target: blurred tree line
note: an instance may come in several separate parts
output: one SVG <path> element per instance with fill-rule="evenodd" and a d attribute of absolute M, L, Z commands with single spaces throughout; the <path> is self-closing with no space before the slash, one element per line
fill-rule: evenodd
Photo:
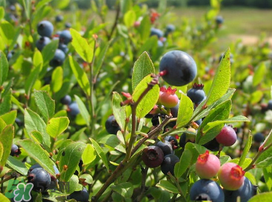
<path fill-rule="evenodd" d="M 223 5 L 221 6 L 243 6 L 247 7 L 268 8 L 272 8 L 272 0 L 222 0 L 221 4 Z M 167 0 L 167 5 L 170 6 L 180 6 L 184 7 L 189 6 L 206 6 L 210 5 L 210 0 Z M 91 5 L 90 1 L 94 1 L 97 3 L 101 0 L 75 0 L 73 1 L 77 2 L 80 8 L 87 8 L 91 6 Z M 150 7 L 157 7 L 159 3 L 160 0 L 134 0 L 137 2 L 141 2 L 146 4 Z M 114 8 L 114 6 L 117 0 L 105 0 L 107 4 L 110 8 Z"/>

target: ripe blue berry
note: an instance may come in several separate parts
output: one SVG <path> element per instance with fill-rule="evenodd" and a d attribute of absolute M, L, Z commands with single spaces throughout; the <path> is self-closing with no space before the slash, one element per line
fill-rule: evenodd
<path fill-rule="evenodd" d="M 37 26 L 37 31 L 40 36 L 50 37 L 48 38 L 50 38 L 53 32 L 54 28 L 52 23 L 46 20 L 39 22 Z"/>
<path fill-rule="evenodd" d="M 105 123 L 105 127 L 108 133 L 111 134 L 117 134 L 117 133 L 120 129 L 120 128 L 117 122 L 116 121 L 115 117 L 112 115 L 110 116 L 109 116 Z"/>
<path fill-rule="evenodd" d="M 262 143 L 264 141 L 265 137 L 263 134 L 264 133 L 258 132 L 253 135 L 253 140 L 258 143 Z"/>
<path fill-rule="evenodd" d="M 69 30 L 65 29 L 67 30 L 64 30 L 60 33 L 59 38 L 60 42 L 66 44 L 66 45 L 72 41 L 72 36 Z"/>
<path fill-rule="evenodd" d="M 16 144 L 13 144 L 12 146 L 10 155 L 13 156 L 18 156 L 22 153 L 21 152 L 19 148 Z"/>
<path fill-rule="evenodd" d="M 63 21 L 63 16 L 61 15 L 57 15 L 55 18 L 56 23 L 57 22 L 59 22 Z"/>
<path fill-rule="evenodd" d="M 53 58 L 54 59 L 51 59 L 50 63 L 49 61 L 50 66 L 55 67 L 61 66 L 63 63 L 65 59 L 65 54 L 62 50 L 58 49 L 56 49 L 55 54 Z"/>
<path fill-rule="evenodd" d="M 78 105 L 76 102 L 71 102 L 73 103 L 69 104 L 68 109 L 68 114 L 72 116 L 73 117 L 77 116 L 80 112 Z"/>
<path fill-rule="evenodd" d="M 69 51 L 69 50 L 66 44 L 62 43 L 59 43 L 58 49 L 62 50 L 65 54 Z"/>
<path fill-rule="evenodd" d="M 157 36 L 160 40 L 161 36 L 162 38 L 164 34 L 163 33 L 160 29 L 155 28 L 151 28 L 150 36 L 156 35 L 154 36 Z"/>
<path fill-rule="evenodd" d="M 88 202 L 89 200 L 89 194 L 86 188 L 84 188 L 80 191 L 76 191 L 71 194 L 66 198 L 69 199 L 75 199 L 76 201 L 83 202 Z"/>
<path fill-rule="evenodd" d="M 224 193 L 220 186 L 214 181 L 212 180 L 204 179 L 200 179 L 193 184 L 190 190 L 190 199 L 193 201 L 202 201 L 206 200 L 214 202 L 224 202 Z"/>
<path fill-rule="evenodd" d="M 161 165 L 164 159 L 164 154 L 161 148 L 157 146 L 148 146 L 148 147 L 144 149 L 142 155 L 142 159 L 146 166 L 152 168 L 153 168 L 157 167 Z"/>
<path fill-rule="evenodd" d="M 203 89 L 204 85 L 202 84 L 197 84 L 195 83 L 192 88 L 188 90 L 187 95 L 192 101 L 194 104 L 199 105 L 202 101 L 206 99 L 206 95 Z"/>
<path fill-rule="evenodd" d="M 255 195 L 256 195 L 257 189 L 257 187 L 253 185 L 247 177 L 245 177 L 243 185 L 237 190 L 233 191 L 231 191 L 223 189 L 225 197 L 225 201 L 230 202 L 236 202 L 238 201 L 238 197 L 240 198 L 240 202 L 246 202 L 252 197 Z"/>
<path fill-rule="evenodd" d="M 174 30 L 175 32 L 175 28 L 176 29 L 174 25 L 170 24 L 169 23 L 166 27 L 166 31 L 169 33 L 173 32 Z"/>
<path fill-rule="evenodd" d="M 188 53 L 178 50 L 168 51 L 165 55 L 164 54 L 160 62 L 160 76 L 162 76 L 163 80 L 167 82 L 168 84 L 176 86 L 181 86 L 186 85 L 191 82 L 193 81 L 197 74 L 197 68 L 196 64 L 194 60 Z"/>
<path fill-rule="evenodd" d="M 70 95 L 66 95 L 62 98 L 61 98 L 60 102 L 65 105 L 67 105 L 71 104 L 72 100 L 71 96 Z"/>
<path fill-rule="evenodd" d="M 51 177 L 49 173 L 42 168 L 38 167 L 30 171 L 28 175 L 28 182 L 33 184 L 34 185 L 33 190 L 39 192 L 45 192 L 49 187 L 51 183 Z"/>
<path fill-rule="evenodd" d="M 39 38 L 36 42 L 36 46 L 38 50 L 42 51 L 42 50 L 47 44 L 51 42 L 50 38 L 46 37 L 43 37 L 43 36 Z"/>
<path fill-rule="evenodd" d="M 219 25 L 223 24 L 224 20 L 222 16 L 216 16 L 216 19 L 215 20 L 218 25 Z"/>
<path fill-rule="evenodd" d="M 161 165 L 161 170 L 166 176 L 169 171 L 173 176 L 174 174 L 174 167 L 177 162 L 179 162 L 179 158 L 176 155 L 172 154 L 168 154 L 164 156 L 164 159 Z"/>
<path fill-rule="evenodd" d="M 158 141 L 156 144 L 156 146 L 160 147 L 162 150 L 164 154 L 165 155 L 173 153 L 173 151 L 172 144 L 170 142 L 166 141 L 167 142 Z"/>

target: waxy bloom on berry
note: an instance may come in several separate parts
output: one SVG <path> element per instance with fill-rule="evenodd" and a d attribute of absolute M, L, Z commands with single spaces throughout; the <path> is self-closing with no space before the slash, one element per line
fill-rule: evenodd
<path fill-rule="evenodd" d="M 177 89 L 172 89 L 170 86 L 166 89 L 165 87 L 161 87 L 160 90 L 159 103 L 163 105 L 167 108 L 171 108 L 177 105 L 179 101 L 178 96 L 175 94 L 176 90 Z"/>

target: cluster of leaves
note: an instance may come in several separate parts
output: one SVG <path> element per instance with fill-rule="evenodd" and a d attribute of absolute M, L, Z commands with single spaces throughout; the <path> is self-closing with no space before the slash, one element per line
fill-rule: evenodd
<path fill-rule="evenodd" d="M 64 201 L 72 193 L 86 187 L 93 201 L 180 201 L 188 201 L 190 187 L 198 178 L 193 168 L 198 155 L 207 150 L 203 145 L 213 139 L 225 124 L 232 124 L 239 129 L 239 143 L 230 148 L 224 148 L 220 153 L 220 159 L 222 164 L 228 161 L 234 161 L 247 171 L 246 175 L 259 189 L 260 194 L 252 198 L 252 202 L 261 200 L 268 201 L 272 191 L 271 176 L 271 138 L 269 124 L 271 120 L 271 111 L 261 107 L 270 100 L 270 87 L 272 82 L 269 76 L 270 67 L 269 46 L 261 41 L 257 47 L 246 47 L 237 42 L 231 45 L 219 64 L 218 59 L 221 53 L 214 56 L 210 50 L 205 49 L 207 45 L 216 40 L 216 33 L 221 30 L 216 26 L 214 19 L 219 12 L 220 1 L 211 0 L 211 9 L 204 17 L 200 25 L 191 23 L 189 19 L 184 19 L 174 32 L 166 36 L 164 44 L 159 45 L 157 36 L 150 36 L 151 27 L 164 29 L 167 25 L 163 22 L 169 19 L 165 1 L 160 1 L 159 11 L 161 16 L 154 21 L 150 21 L 151 10 L 145 5 L 138 5 L 135 1 L 129 0 L 116 1 L 115 20 L 108 25 L 107 16 L 112 14 L 102 1 L 92 2 L 92 8 L 84 12 L 78 11 L 75 4 L 69 7 L 73 17 L 64 14 L 64 19 L 72 23 L 70 30 L 73 41 L 68 45 L 69 50 L 63 65 L 48 71 L 49 64 L 58 46 L 58 39 L 53 40 L 40 51 L 34 45 L 39 36 L 36 30 L 37 24 L 42 20 L 46 19 L 53 22 L 55 30 L 64 29 L 64 22 L 54 22 L 54 17 L 62 12 L 69 1 L 55 1 L 53 8 L 49 0 L 37 1 L 23 0 L 16 2 L 9 2 L 16 6 L 14 11 L 10 9 L 8 2 L 0 7 L 0 145 L 1 190 L 0 201 L 9 201 L 5 195 L 8 190 L 9 181 L 15 177 L 25 182 L 29 167 L 37 163 L 62 183 L 69 183 L 69 189 L 61 189 L 59 185 L 53 190 L 48 190 L 47 195 L 32 191 L 32 197 L 36 200 Z M 155 128 L 146 116 L 158 102 L 160 86 L 167 85 L 158 75 L 158 64 L 163 53 L 175 49 L 181 49 L 192 54 L 198 65 L 197 79 L 203 83 L 208 98 L 194 109 L 192 101 L 185 95 L 191 84 L 177 88 L 177 94 L 180 100 L 178 117 L 174 118 L 169 113 Z M 167 135 L 179 136 L 198 120 L 205 118 L 194 134 L 196 141 L 176 150 L 180 160 L 175 166 L 174 175 L 165 175 L 157 168 L 147 169 L 141 161 L 141 152 L 148 144 L 153 144 L 155 139 L 162 139 Z M 68 106 L 61 103 L 61 99 L 66 95 L 70 95 L 77 104 L 80 112 L 77 116 L 70 116 Z M 104 126 L 107 119 L 112 113 L 120 128 L 117 134 L 108 134 Z M 264 132 L 266 139 L 260 148 L 252 140 L 252 132 Z M 22 153 L 18 156 L 10 156 L 12 144 L 18 144 Z M 176 122 L 176 126 L 168 130 L 163 130 L 169 122 Z M 132 94 L 128 101 L 120 93 L 124 91 Z M 140 21 L 140 26 L 134 26 L 135 21 Z M 58 167 L 59 175 L 55 173 L 54 167 Z M 234 63 L 229 62 L 232 54 Z"/>

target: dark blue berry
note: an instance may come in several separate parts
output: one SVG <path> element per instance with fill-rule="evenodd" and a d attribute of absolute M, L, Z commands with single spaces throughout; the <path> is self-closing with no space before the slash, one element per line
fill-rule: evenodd
<path fill-rule="evenodd" d="M 116 121 L 115 117 L 112 115 L 110 116 L 109 116 L 105 123 L 105 127 L 108 133 L 111 134 L 117 134 L 117 133 L 120 129 L 120 128 L 117 122 Z"/>
<path fill-rule="evenodd" d="M 212 151 L 219 151 L 220 145 L 217 141 L 215 137 L 214 139 L 213 139 L 210 141 L 204 144 L 203 146 Z"/>
<path fill-rule="evenodd" d="M 63 16 L 61 15 L 57 15 L 55 18 L 56 23 L 57 22 L 59 22 L 63 21 Z"/>
<path fill-rule="evenodd" d="M 177 162 L 179 162 L 179 159 L 176 155 L 172 154 L 167 154 L 169 155 L 165 155 L 164 158 L 163 163 L 161 165 L 161 170 L 166 176 L 169 171 L 173 176 L 174 174 L 174 167 Z"/>
<path fill-rule="evenodd" d="M 165 82 L 166 82 L 171 85 L 177 86 L 181 86 L 186 85 L 191 82 L 193 81 L 197 74 L 197 68 L 196 64 L 194 60 L 188 53 L 178 50 L 174 50 L 166 53 L 162 58 L 159 65 L 160 69 L 160 74 Z"/>
<path fill-rule="evenodd" d="M 58 49 L 56 49 L 55 54 L 53 58 L 53 59 L 50 60 L 49 65 L 53 67 L 57 67 L 62 65 L 65 59 L 65 54 L 62 50 Z"/>
<path fill-rule="evenodd" d="M 72 24 L 71 26 L 71 23 L 67 22 L 66 21 L 65 26 L 66 29 L 71 28 Z"/>
<path fill-rule="evenodd" d="M 224 193 L 220 186 L 214 181 L 212 180 L 204 179 L 200 179 L 193 184 L 190 190 L 190 199 L 193 201 L 205 201 L 220 202 L 224 202 Z"/>
<path fill-rule="evenodd" d="M 262 143 L 264 141 L 265 137 L 263 134 L 264 133 L 258 132 L 253 135 L 253 140 L 258 143 Z"/>
<path fill-rule="evenodd" d="M 36 42 L 36 46 L 38 50 L 42 51 L 42 50 L 47 44 L 51 42 L 51 39 L 47 37 L 43 37 L 43 36 L 39 38 Z"/>
<path fill-rule="evenodd" d="M 267 110 L 272 110 L 272 100 L 269 100 L 267 106 Z"/>
<path fill-rule="evenodd" d="M 192 101 L 193 103 L 197 105 L 201 103 L 202 101 L 206 99 L 206 95 L 203 89 L 204 85 L 200 84 L 194 84 L 192 88 L 188 90 L 187 95 Z"/>
<path fill-rule="evenodd" d="M 48 38 L 50 38 L 53 32 L 54 28 L 52 23 L 46 20 L 39 22 L 37 26 L 37 31 L 40 36 L 50 37 Z"/>
<path fill-rule="evenodd" d="M 166 31 L 169 33 L 174 32 L 176 28 L 175 27 L 174 25 L 170 24 L 169 23 L 166 27 Z"/>
<path fill-rule="evenodd" d="M 157 167 L 161 165 L 164 159 L 164 154 L 161 148 L 157 146 L 148 146 L 148 147 L 144 149 L 142 155 L 142 159 L 146 166 L 152 168 L 153 168 Z"/>
<path fill-rule="evenodd" d="M 167 142 L 158 141 L 155 145 L 161 148 L 164 154 L 165 155 L 173 153 L 173 151 L 172 144 L 170 142 L 166 141 Z"/>
<path fill-rule="evenodd" d="M 162 31 L 159 29 L 155 28 L 151 28 L 150 36 L 156 35 L 154 36 L 157 36 L 160 40 L 161 36 L 162 38 L 164 34 L 163 31 Z"/>
<path fill-rule="evenodd" d="M 42 168 L 38 167 L 30 171 L 28 175 L 28 182 L 33 184 L 34 185 L 33 190 L 39 192 L 45 192 L 49 187 L 51 183 L 51 177 L 49 173 Z"/>
<path fill-rule="evenodd" d="M 59 43 L 58 49 L 62 50 L 65 54 L 67 53 L 69 49 L 68 49 L 67 45 L 63 43 Z"/>
<path fill-rule="evenodd" d="M 67 105 L 71 104 L 72 100 L 71 96 L 70 95 L 66 95 L 62 98 L 61 98 L 60 102 L 65 105 Z"/>
<path fill-rule="evenodd" d="M 66 198 L 69 199 L 75 199 L 76 201 L 83 202 L 88 202 L 89 200 L 89 194 L 86 188 L 84 188 L 80 191 L 76 191 L 71 194 Z"/>
<path fill-rule="evenodd" d="M 252 184 L 248 178 L 246 176 L 243 185 L 237 190 L 233 191 L 225 190 L 224 188 L 225 201 L 228 202 L 234 202 L 238 201 L 238 197 L 240 198 L 239 202 L 246 202 L 252 197 L 255 195 L 256 195 L 257 190 L 256 186 L 252 185 Z"/>
<path fill-rule="evenodd" d="M 72 116 L 73 117 L 77 116 L 80 112 L 78 105 L 76 102 L 71 102 L 73 103 L 69 104 L 68 109 L 68 114 Z"/>
<path fill-rule="evenodd" d="M 15 121 L 16 124 L 20 127 L 24 125 L 24 121 L 22 119 L 18 118 L 16 118 Z"/>
<path fill-rule="evenodd" d="M 216 19 L 215 20 L 218 25 L 219 25 L 223 24 L 224 20 L 222 16 L 216 16 Z"/>
<path fill-rule="evenodd" d="M 60 42 L 66 44 L 66 45 L 72 41 L 72 37 L 70 31 L 68 30 L 64 30 L 60 33 L 59 38 Z"/>
<path fill-rule="evenodd" d="M 22 153 L 21 152 L 19 148 L 16 144 L 13 144 L 12 146 L 10 155 L 13 156 L 18 156 Z"/>

